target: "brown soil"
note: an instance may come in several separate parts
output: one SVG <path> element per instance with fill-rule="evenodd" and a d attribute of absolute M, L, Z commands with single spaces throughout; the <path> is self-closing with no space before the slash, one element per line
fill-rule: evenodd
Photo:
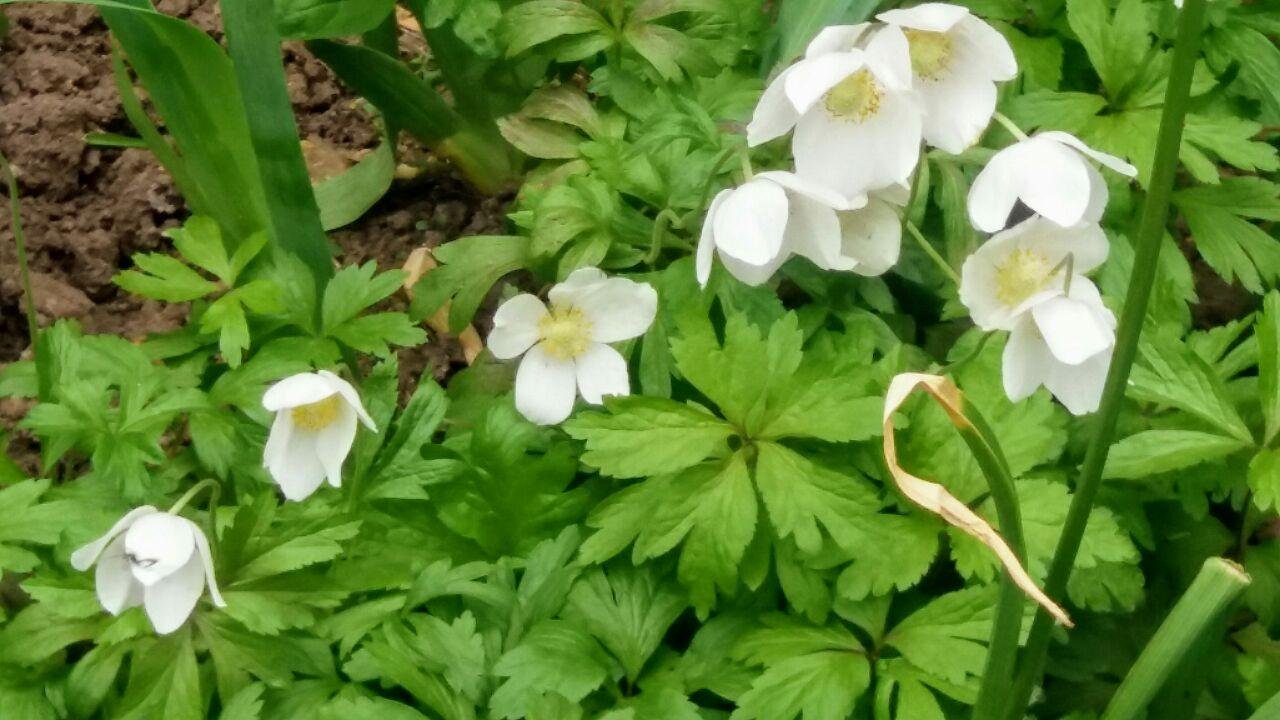
<path fill-rule="evenodd" d="M 186 308 L 132 298 L 112 285 L 111 276 L 129 265 L 132 253 L 167 249 L 161 231 L 178 223 L 187 213 L 166 172 L 145 151 L 89 147 L 84 140 L 86 133 L 99 131 L 134 134 L 121 111 L 110 67 L 107 29 L 91 7 L 52 5 L 5 6 L 12 30 L 0 44 L 0 148 L 10 159 L 18 176 L 38 314 L 43 324 L 58 318 L 75 318 L 93 333 L 118 333 L 134 338 L 179 326 Z M 342 264 L 375 259 L 383 269 L 401 265 L 414 247 L 436 244 L 464 234 L 500 232 L 504 224 L 502 202 L 478 197 L 444 169 L 397 187 L 357 225 L 333 233 Z M 299 46 L 288 46 L 284 58 L 301 137 L 333 156 L 374 146 L 378 131 L 361 102 L 346 92 L 327 68 Z M 0 214 L 0 364 L 18 358 L 29 344 L 23 316 L 12 230 L 7 212 Z M 407 371 L 415 374 L 428 367 L 440 378 L 462 358 L 455 343 L 432 342 L 402 357 Z M 204 0 L 160 0 L 159 8 L 217 34 L 216 4 Z"/>

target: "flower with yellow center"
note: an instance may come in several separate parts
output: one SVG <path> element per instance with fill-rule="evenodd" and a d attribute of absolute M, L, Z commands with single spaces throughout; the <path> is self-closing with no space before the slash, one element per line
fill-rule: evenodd
<path fill-rule="evenodd" d="M 1020 247 L 1013 249 L 996 268 L 996 296 L 1001 302 L 1010 307 L 1017 307 L 1026 300 L 1047 287 L 1054 271 L 1044 254 L 1033 248 Z"/>
<path fill-rule="evenodd" d="M 851 208 L 866 205 L 868 193 L 907 183 L 919 160 L 922 131 L 922 111 L 913 88 L 910 51 L 906 36 L 897 27 L 883 27 L 871 33 L 867 26 L 836 26 L 825 30 L 811 43 L 805 58 L 784 71 L 764 92 L 748 127 L 748 141 L 753 147 L 794 130 L 792 146 L 798 176 L 839 193 Z"/>
<path fill-rule="evenodd" d="M 507 301 L 495 312 L 493 329 L 488 338 L 488 349 L 501 360 L 523 357 L 516 373 L 515 404 L 518 411 L 532 422 L 545 425 L 556 424 L 568 418 L 579 395 L 590 404 L 600 404 L 605 396 L 629 394 L 629 380 L 625 358 L 608 344 L 640 336 L 647 331 L 657 312 L 657 295 L 651 286 L 622 278 L 610 278 L 597 268 L 580 268 L 549 292 L 550 308 L 534 295 L 520 294 Z"/>
<path fill-rule="evenodd" d="M 990 123 L 996 104 L 996 82 L 1011 80 L 1017 75 L 1017 65 L 1011 47 L 1001 34 L 971 14 L 967 8 L 945 3 L 926 3 L 909 8 L 889 10 L 879 15 L 878 19 L 903 31 L 909 44 L 911 68 L 924 113 L 923 134 L 926 143 L 950 153 L 960 153 L 975 143 Z"/>
<path fill-rule="evenodd" d="M 263 398 L 263 407 L 276 414 L 265 446 L 263 463 L 288 500 L 300 500 L 310 496 L 326 479 L 332 487 L 340 487 L 342 466 L 354 442 L 358 422 L 375 431 L 375 425 L 366 412 L 354 387 L 328 370 L 314 373 L 301 373 L 282 380 L 268 389 Z"/>

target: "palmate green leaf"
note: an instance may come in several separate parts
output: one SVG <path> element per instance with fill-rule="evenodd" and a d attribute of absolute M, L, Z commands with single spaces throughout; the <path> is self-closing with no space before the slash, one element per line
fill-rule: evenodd
<path fill-rule="evenodd" d="M 258 682 L 245 687 L 228 700 L 225 704 L 218 720 L 260 720 L 263 705 L 262 696 L 265 687 Z"/>
<path fill-rule="evenodd" d="M 237 570 L 233 586 L 299 569 L 336 558 L 343 550 L 341 543 L 355 537 L 360 527 L 360 520 L 329 526 L 310 534 L 294 537 L 255 556 Z"/>
<path fill-rule="evenodd" d="M 1217 186 L 1203 186 L 1180 191 L 1173 196 L 1175 203 L 1185 216 L 1198 250 L 1214 270 L 1227 281 L 1236 281 L 1256 293 L 1263 293 L 1264 286 L 1273 286 L 1280 282 L 1280 254 L 1274 238 L 1248 220 L 1280 220 L 1280 187 L 1260 178 L 1227 179 Z"/>
<path fill-rule="evenodd" d="M 409 706 L 391 699 L 376 697 L 339 697 L 328 703 L 320 713 L 319 720 L 429 720 L 425 715 Z"/>
<path fill-rule="evenodd" d="M 1262 105 L 1260 120 L 1271 125 L 1280 122 L 1280 50 L 1271 39 L 1256 29 L 1240 22 L 1229 22 L 1206 34 L 1204 49 L 1206 60 L 1220 73 L 1224 73 L 1232 63 L 1239 63 L 1240 81 L 1247 87 L 1250 94 L 1258 99 Z"/>
<path fill-rule="evenodd" d="M 0 680 L 0 707 L 4 708 L 6 713 L 24 720 L 59 720 L 60 716 L 58 711 L 46 696 L 44 688 L 39 684 L 19 682 L 13 682 L 6 678 Z"/>
<path fill-rule="evenodd" d="M 1221 459 L 1249 445 L 1239 439 L 1218 434 L 1191 430 L 1162 430 L 1158 429 L 1141 432 L 1122 439 L 1114 445 L 1109 453 L 1103 477 L 1107 479 L 1138 479 Z"/>
<path fill-rule="evenodd" d="M 1245 444 L 1252 444 L 1253 436 L 1237 412 L 1221 381 L 1207 363 L 1182 343 L 1167 333 L 1153 333 L 1144 337 L 1139 349 L 1139 362 L 1134 366 L 1127 395 L 1136 400 L 1166 405 L 1189 413 Z"/>
<path fill-rule="evenodd" d="M 732 426 L 700 407 L 657 398 L 630 396 L 605 398 L 606 413 L 584 411 L 562 426 L 569 435 L 586 443 L 586 449 L 581 458 L 582 462 L 597 468 L 602 474 L 617 478 L 636 478 L 673 472 L 693 466 L 726 447 L 726 440 L 735 433 Z"/>
<path fill-rule="evenodd" d="M 1152 28 L 1149 21 L 1148 6 L 1141 0 L 1120 0 L 1112 16 L 1106 0 L 1067 0 L 1067 18 L 1071 28 L 1088 53 L 1089 59 L 1112 97 L 1116 97 L 1142 68 L 1143 57 L 1151 43 Z"/>
<path fill-rule="evenodd" d="M 87 640 L 95 635 L 104 626 L 101 616 L 79 619 L 67 618 L 59 615 L 51 604 L 37 603 L 28 606 L 13 616 L 11 620 L 0 629 L 0 664 L 9 664 L 21 666 L 32 666 L 45 660 L 69 645 Z"/>
<path fill-rule="evenodd" d="M 661 642 L 668 629 L 685 608 L 687 602 L 685 596 L 659 576 L 652 565 L 636 568 L 616 564 L 609 569 L 596 568 L 583 575 L 573 587 L 561 617 L 588 630 L 623 665 L 628 681 L 633 682 L 639 677 L 642 668 Z"/>
<path fill-rule="evenodd" d="M 348 266 L 339 271 L 327 285 L 322 307 L 322 326 L 327 335 L 358 316 L 361 312 L 391 295 L 401 287 L 407 274 L 400 269 L 377 274 L 376 263 L 371 261 L 359 266 Z"/>
<path fill-rule="evenodd" d="M 305 40 L 358 35 L 373 29 L 391 13 L 394 6 L 394 0 L 281 0 L 274 5 L 276 22 L 281 36 L 288 39 Z"/>
<path fill-rule="evenodd" d="M 126 642 L 110 645 L 100 645 L 90 650 L 76 663 L 67 679 L 66 695 L 68 708 L 74 717 L 89 717 L 102 703 L 111 690 L 126 656 L 131 650 L 131 644 Z"/>
<path fill-rule="evenodd" d="M 884 643 L 896 649 L 910 664 L 931 676 L 960 686 L 981 675 L 987 652 L 985 642 L 990 634 L 991 623 L 994 616 L 995 587 L 989 585 L 969 588 L 939 596 L 897 624 L 884 638 Z"/>
<path fill-rule="evenodd" d="M 1258 350 L 1258 387 L 1259 399 L 1264 419 L 1263 445 L 1269 445 L 1280 431 L 1280 293 L 1273 291 L 1264 299 L 1262 312 L 1256 317 L 1255 328 Z"/>
<path fill-rule="evenodd" d="M 197 663 L 189 632 L 183 630 L 142 647 L 134 652 L 129 684 L 115 716 L 119 720 L 147 720 L 158 717 L 176 720 L 204 720 L 205 707 Z"/>
<path fill-rule="evenodd" d="M 800 550 L 813 555 L 821 550 L 823 539 L 819 524 L 839 545 L 849 548 L 861 539 L 853 518 L 878 511 L 881 504 L 875 490 L 862 480 L 825 469 L 796 452 L 775 443 L 758 443 L 757 447 L 756 482 L 773 526 L 780 537 L 793 537 Z"/>
<path fill-rule="evenodd" d="M 470 323 L 486 294 L 504 275 L 526 266 L 531 261 L 529 238 L 514 236 L 476 236 L 456 240 L 433 250 L 433 254 L 442 266 L 424 275 L 415 287 L 410 312 L 412 318 L 420 320 L 430 316 L 448 301 L 452 300 L 449 316 L 450 332 L 459 332 Z"/>
<path fill-rule="evenodd" d="M 764 627 L 749 633 L 738 642 L 733 653 L 737 659 L 754 666 L 764 666 L 765 670 L 753 683 L 750 690 L 738 699 L 738 707 L 731 716 L 732 720 L 791 720 L 800 716 L 805 720 L 842 720 L 849 717 L 858 699 L 869 687 L 871 680 L 870 665 L 862 645 L 852 633 L 842 627 L 809 625 L 789 618 L 763 618 Z"/>
<path fill-rule="evenodd" d="M 451 688 L 439 672 L 439 663 L 430 663 L 435 668 L 429 670 L 427 660 L 418 649 L 418 641 L 398 624 L 388 624 L 360 648 L 344 666 L 344 671 L 356 681 L 368 681 L 379 679 L 404 688 L 420 703 L 447 720 L 470 720 L 475 717 L 474 708 L 477 699 L 466 697 Z"/>
<path fill-rule="evenodd" d="M 573 0 L 533 0 L 519 4 L 508 10 L 504 17 L 503 28 L 507 43 L 507 56 L 512 57 L 538 45 L 567 36 L 580 36 L 585 34 L 604 35 L 611 30 L 605 18 L 584 3 Z M 564 56 L 562 60 L 581 59 Z"/>
<path fill-rule="evenodd" d="M 36 569 L 41 563 L 38 556 L 22 545 L 52 545 L 58 542 L 65 519 L 65 503 L 39 503 L 40 498 L 50 487 L 50 480 L 27 480 L 0 489 L 0 571 L 29 572 Z"/>
<path fill-rule="evenodd" d="M 837 577 L 836 590 L 841 597 L 856 601 L 872 596 L 884 596 L 896 591 L 903 591 L 917 584 L 930 568 L 939 551 L 941 534 L 939 525 L 935 520 L 919 515 L 894 515 L 885 513 L 860 514 L 851 519 L 857 541 L 846 552 L 852 562 Z"/>
<path fill-rule="evenodd" d="M 159 253 L 144 253 L 133 256 L 133 261 L 137 269 L 125 270 L 113 277 L 113 282 L 125 290 L 148 298 L 172 302 L 186 302 L 204 297 L 218 290 L 218 286 L 176 259 Z"/>
<path fill-rule="evenodd" d="M 586 630 L 572 623 L 559 620 L 544 620 L 533 627 L 519 645 L 502 656 L 494 667 L 494 674 L 505 679 L 490 698 L 490 708 L 496 717 L 510 719 L 524 716 L 539 696 L 549 693 L 557 693 L 572 702 L 580 701 L 603 684 L 608 676 L 609 664 L 602 651 Z"/>

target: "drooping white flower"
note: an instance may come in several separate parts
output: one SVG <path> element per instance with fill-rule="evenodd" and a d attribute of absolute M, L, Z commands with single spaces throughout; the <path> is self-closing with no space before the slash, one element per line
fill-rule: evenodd
<path fill-rule="evenodd" d="M 217 586 L 208 542 L 202 530 L 190 520 L 145 506 L 131 511 L 118 521 L 105 535 L 75 551 L 71 557 L 72 566 L 83 572 L 97 562 L 95 581 L 97 596 L 103 608 L 114 616 L 129 608 L 142 605 L 157 633 L 168 634 L 178 629 L 191 614 L 207 582 L 212 601 L 217 608 L 226 606 Z"/>
<path fill-rule="evenodd" d="M 764 92 L 748 127 L 748 143 L 754 147 L 795 129 L 792 148 L 798 175 L 831 188 L 845 197 L 850 207 L 862 207 L 866 193 L 896 184 L 904 186 L 918 162 L 922 135 L 922 109 L 912 86 L 911 62 L 906 36 L 897 27 L 886 27 L 874 33 L 861 49 L 853 47 L 865 30 L 859 26 L 829 29 L 814 40 L 806 57 L 783 72 Z"/>
<path fill-rule="evenodd" d="M 858 209 L 838 213 L 841 229 L 841 255 L 855 261 L 851 271 L 864 276 L 876 276 L 884 274 L 897 263 L 900 255 L 903 223 L 899 210 L 908 202 L 909 191 L 901 186 L 892 186 L 884 190 L 872 193 L 866 206 Z"/>
<path fill-rule="evenodd" d="M 1038 134 L 1009 146 L 996 153 L 974 180 L 968 199 L 968 212 L 975 227 L 986 232 L 996 232 L 1004 228 L 1015 205 L 1019 200 L 1036 213 L 1064 227 L 1101 220 L 1108 198 L 1107 186 L 1099 171 L 1090 164 L 1091 159 L 1123 175 L 1134 177 L 1138 173 L 1135 167 L 1115 156 L 1095 150 L 1066 132 L 1051 131 Z"/>
<path fill-rule="evenodd" d="M 517 410 L 533 423 L 547 425 L 568 419 L 578 393 L 587 403 L 600 404 L 605 396 L 630 394 L 627 365 L 622 355 L 608 344 L 644 335 L 652 323 L 657 312 L 657 294 L 650 285 L 623 278 L 609 278 L 598 268 L 580 268 L 549 291 L 550 309 L 533 294 L 520 294 L 503 303 L 494 316 L 494 328 L 488 338 L 488 348 L 498 359 L 510 359 L 523 355 L 515 380 L 515 402 Z"/>
<path fill-rule="evenodd" d="M 1005 349 L 1003 369 L 1006 392 L 1012 400 L 1022 399 L 1043 384 L 1075 414 L 1096 410 L 1115 337 L 1115 318 L 1103 304 L 1095 285 L 1083 275 L 1105 261 L 1109 247 L 1102 229 L 1091 223 L 1065 229 L 1036 216 L 993 237 L 967 259 L 962 269 L 960 299 L 969 310 L 976 325 L 985 330 L 1007 330 L 1012 333 Z"/>
<path fill-rule="evenodd" d="M 1104 305 L 1095 286 L 1087 280 L 1072 280 L 1069 294 L 1046 300 L 1018 318 L 1011 332 L 1003 354 L 1003 384 L 1008 397 L 1014 402 L 1029 397 L 1039 386 L 1044 386 L 1076 416 L 1094 412 L 1099 406 L 1114 347 L 1116 322 L 1114 315 Z"/>
<path fill-rule="evenodd" d="M 1007 40 L 988 24 L 973 16 L 967 8 L 945 3 L 926 3 L 909 8 L 889 10 L 878 15 L 879 20 L 902 29 L 908 40 L 915 89 L 919 94 L 924 111 L 923 136 L 928 144 L 953 154 L 961 153 L 977 141 L 989 124 L 995 110 L 997 97 L 995 82 L 1011 80 L 1017 75 L 1017 61 Z"/>
<path fill-rule="evenodd" d="M 323 370 L 315 373 L 301 373 L 284 379 L 270 387 L 263 396 L 263 407 L 276 414 L 264 451 L 263 463 L 288 500 L 306 499 L 326 480 L 334 487 L 340 487 L 342 466 L 354 442 L 358 421 L 376 433 L 376 426 L 365 410 L 357 392 L 351 384 L 331 372 Z"/>

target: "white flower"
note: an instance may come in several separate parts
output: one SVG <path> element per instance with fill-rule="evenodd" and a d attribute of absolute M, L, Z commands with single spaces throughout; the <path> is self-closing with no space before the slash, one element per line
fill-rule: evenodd
<path fill-rule="evenodd" d="M 880 275 L 897 262 L 901 237 L 901 221 L 891 205 L 905 203 L 905 191 L 878 193 L 861 201 L 866 205 L 852 210 L 841 196 L 791 173 L 775 171 L 761 173 L 741 186 L 720 192 L 710 205 L 696 254 L 696 276 L 703 288 L 710 278 L 713 256 L 717 255 L 730 273 L 744 283 L 755 286 L 765 282 L 793 255 L 802 255 L 824 270 L 854 271 L 866 275 Z"/>
<path fill-rule="evenodd" d="M 532 422 L 547 425 L 568 419 L 578 393 L 590 404 L 600 404 L 607 395 L 628 395 L 630 388 L 626 362 L 622 355 L 607 344 L 643 335 L 655 319 L 658 296 L 651 286 L 622 278 L 609 278 L 598 268 L 580 268 L 549 291 L 550 309 L 532 294 L 520 294 L 505 302 L 494 315 L 494 328 L 488 338 L 488 348 L 498 359 L 510 359 L 523 355 L 515 380 L 515 404 L 518 411 Z"/>
<path fill-rule="evenodd" d="M 315 373 L 302 373 L 284 379 L 270 387 L 263 396 L 263 407 L 276 414 L 264 451 L 263 463 L 288 500 L 302 500 L 314 493 L 325 479 L 334 487 L 340 487 L 342 466 L 354 442 L 358 420 L 376 433 L 376 426 L 366 412 L 354 386 L 329 371 L 320 371 Z"/>
<path fill-rule="evenodd" d="M 918 161 L 922 136 L 922 109 L 912 87 L 910 54 L 906 37 L 897 27 L 886 27 L 872 35 L 864 48 L 851 47 L 865 31 L 861 26 L 830 28 L 812 42 L 809 55 L 783 72 L 764 92 L 748 127 L 748 143 L 754 147 L 795 129 L 792 147 L 798 175 L 831 188 L 845 197 L 850 207 L 861 207 L 868 192 L 907 182 Z"/>
<path fill-rule="evenodd" d="M 1022 399 L 1043 384 L 1076 415 L 1096 410 L 1115 338 L 1115 319 L 1103 304 L 1094 284 L 1083 275 L 1106 260 L 1108 249 L 1107 237 L 1095 223 L 1064 229 L 1038 216 L 994 236 L 964 262 L 959 298 L 969 310 L 976 325 L 985 330 L 1007 330 L 1012 332 L 1004 353 L 1004 385 L 1011 400 Z"/>
<path fill-rule="evenodd" d="M 1108 199 L 1107 187 L 1100 173 L 1086 160 L 1086 156 L 1118 173 L 1131 177 L 1136 176 L 1137 169 L 1117 157 L 1094 150 L 1066 132 L 1050 131 L 1020 141 L 997 152 L 974 180 L 968 199 L 968 211 L 974 226 L 986 232 L 997 232 L 1005 227 L 1016 202 L 1020 200 L 1033 211 L 1064 227 L 1100 220 Z"/>
<path fill-rule="evenodd" d="M 1027 398 L 1042 384 L 1076 416 L 1094 412 L 1099 406 L 1114 347 L 1116 321 L 1114 316 L 1103 304 L 1096 287 L 1087 280 L 1073 279 L 1068 295 L 1052 298 L 1036 306 L 1017 320 L 1006 344 L 1003 357 L 1003 384 L 1008 397 L 1014 401 Z"/>
<path fill-rule="evenodd" d="M 96 582 L 97 596 L 103 608 L 114 616 L 129 608 L 142 605 L 157 633 L 168 634 L 179 628 L 191 614 L 207 582 L 213 603 L 218 607 L 226 607 L 217 587 L 208 541 L 199 527 L 187 519 L 145 506 L 131 511 L 122 518 L 103 536 L 73 553 L 70 561 L 77 570 L 85 571 L 97 561 Z"/>
<path fill-rule="evenodd" d="M 877 16 L 880 20 L 902 29 L 909 43 L 915 90 L 919 93 L 924 112 L 923 136 L 927 143 L 953 154 L 961 153 L 976 142 L 988 126 L 995 110 L 997 97 L 995 82 L 1011 80 L 1017 75 L 1017 63 L 1007 39 L 989 25 L 970 14 L 968 8 L 944 3 L 925 3 L 911 8 L 890 10 Z"/>

